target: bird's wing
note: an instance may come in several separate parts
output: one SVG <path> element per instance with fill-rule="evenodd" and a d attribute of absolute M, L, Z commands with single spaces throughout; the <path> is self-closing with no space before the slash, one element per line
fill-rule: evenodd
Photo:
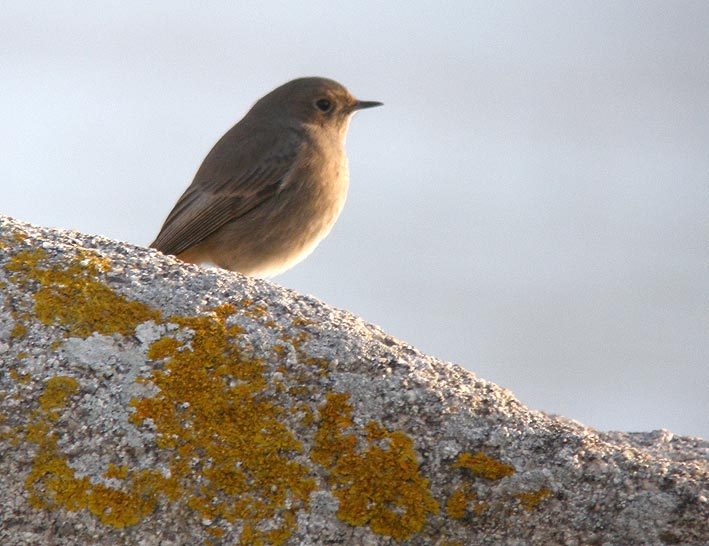
<path fill-rule="evenodd" d="M 230 135 L 231 130 L 217 144 L 204 161 L 193 182 L 180 198 L 166 219 L 160 232 L 151 246 L 166 254 L 178 255 L 202 241 L 226 224 L 235 220 L 269 200 L 282 189 L 298 151 L 299 135 L 294 133 L 280 135 L 278 144 L 248 137 L 238 142 L 238 135 Z"/>

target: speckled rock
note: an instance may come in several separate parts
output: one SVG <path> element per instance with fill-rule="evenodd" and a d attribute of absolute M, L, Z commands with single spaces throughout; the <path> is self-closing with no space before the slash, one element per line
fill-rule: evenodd
<path fill-rule="evenodd" d="M 38 228 L 0 216 L 0 531 L 2 545 L 331 545 L 691 545 L 709 544 L 709 442 L 661 431 L 649 433 L 601 433 L 570 420 L 527 409 L 505 390 L 458 367 L 425 355 L 354 316 L 268 282 L 184 264 L 151 250 L 74 232 Z"/>

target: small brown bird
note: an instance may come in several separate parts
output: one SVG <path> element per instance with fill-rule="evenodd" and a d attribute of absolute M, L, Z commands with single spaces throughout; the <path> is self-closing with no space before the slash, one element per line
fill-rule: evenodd
<path fill-rule="evenodd" d="M 267 277 L 283 272 L 305 258 L 330 231 L 341 211 L 345 201 L 349 178 L 344 143 L 351 116 L 357 110 L 382 105 L 378 102 L 357 100 L 339 83 L 325 78 L 309 77 L 294 80 L 279 87 L 260 99 L 242 119 L 220 139 L 205 158 L 192 183 L 176 203 L 151 247 L 191 263 L 209 263 L 252 276 Z"/>

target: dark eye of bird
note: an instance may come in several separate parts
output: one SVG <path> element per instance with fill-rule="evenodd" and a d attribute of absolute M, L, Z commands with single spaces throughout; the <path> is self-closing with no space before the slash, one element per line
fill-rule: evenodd
<path fill-rule="evenodd" d="M 317 108 L 323 112 L 327 112 L 331 109 L 332 105 L 331 101 L 325 98 L 317 100 L 315 104 Z"/>

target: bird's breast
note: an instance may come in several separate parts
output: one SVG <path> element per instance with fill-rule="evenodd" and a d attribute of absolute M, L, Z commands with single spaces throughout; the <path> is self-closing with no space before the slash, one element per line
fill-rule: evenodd
<path fill-rule="evenodd" d="M 299 203 L 298 212 L 302 222 L 304 239 L 314 238 L 317 242 L 329 232 L 343 208 L 346 198 L 349 182 L 349 175 L 346 155 L 340 145 L 323 148 L 314 142 L 312 149 L 301 155 L 302 159 L 292 173 L 292 178 L 285 186 L 286 191 L 291 184 L 297 195 L 293 198 Z"/>

